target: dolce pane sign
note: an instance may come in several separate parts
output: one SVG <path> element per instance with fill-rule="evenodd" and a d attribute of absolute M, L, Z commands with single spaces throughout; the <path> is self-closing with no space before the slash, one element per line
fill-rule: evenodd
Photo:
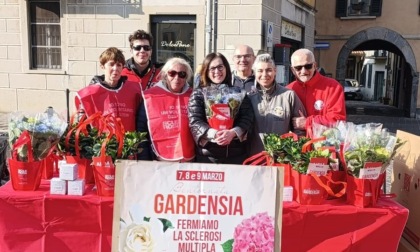
<path fill-rule="evenodd" d="M 195 35 L 194 37 L 195 23 L 164 23 L 158 23 L 154 24 L 156 28 L 156 34 L 154 35 L 156 39 L 156 51 L 154 52 L 156 61 L 162 63 L 166 62 L 166 60 L 172 57 L 179 57 L 185 59 L 191 66 L 194 70 Z"/>

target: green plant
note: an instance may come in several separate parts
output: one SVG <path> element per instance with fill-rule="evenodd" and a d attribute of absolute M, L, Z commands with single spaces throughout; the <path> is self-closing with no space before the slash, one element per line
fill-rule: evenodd
<path fill-rule="evenodd" d="M 105 150 L 106 155 L 110 156 L 114 162 L 117 159 L 135 159 L 138 153 L 139 153 L 143 150 L 138 148 L 141 142 L 147 141 L 146 134 L 148 133 L 144 132 L 125 132 L 123 140 L 123 146 L 121 151 L 121 155 L 122 156 L 118 157 L 118 153 L 119 143 L 116 136 L 112 136 L 106 145 Z M 95 142 L 92 148 L 93 156 L 100 156 L 100 154 L 103 142 L 106 141 L 107 135 L 106 133 L 102 133 L 100 137 L 96 138 Z"/>

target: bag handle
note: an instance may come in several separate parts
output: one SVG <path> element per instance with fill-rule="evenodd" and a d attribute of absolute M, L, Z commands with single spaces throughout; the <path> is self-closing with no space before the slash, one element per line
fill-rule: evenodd
<path fill-rule="evenodd" d="M 313 146 L 311 145 L 314 143 L 326 140 L 326 137 L 324 136 L 321 137 L 312 139 L 304 144 L 302 147 L 302 153 L 307 153 L 305 152 L 311 151 Z"/>
<path fill-rule="evenodd" d="M 75 148 L 76 156 L 80 157 L 80 150 L 79 145 L 80 139 L 79 141 L 80 133 L 81 132 L 82 132 L 86 135 L 88 135 L 87 126 L 92 123 L 95 122 L 100 123 L 102 114 L 101 112 L 97 112 L 87 118 L 80 124 L 75 128 L 76 132 L 75 133 Z M 102 132 L 102 127 L 99 127 L 98 131 L 98 135 L 100 135 Z"/>
<path fill-rule="evenodd" d="M 12 147 L 13 152 L 12 157 L 13 155 L 13 159 L 18 160 L 17 149 L 18 148 L 24 145 L 28 146 L 27 147 L 28 162 L 33 162 L 34 160 L 32 147 L 31 138 L 29 133 L 26 129 L 25 131 L 23 131 Z"/>
<path fill-rule="evenodd" d="M 298 141 L 298 135 L 296 133 L 292 132 L 290 132 L 280 135 L 280 138 L 284 139 L 285 138 L 292 137 L 294 141 Z"/>
<path fill-rule="evenodd" d="M 308 175 L 312 176 L 319 185 L 325 189 L 330 196 L 337 197 L 337 198 L 343 196 L 346 192 L 347 186 L 347 182 L 339 181 L 334 181 L 330 178 L 326 176 L 324 176 L 330 183 L 338 185 L 342 184 L 343 186 L 343 187 L 339 192 L 335 193 L 334 192 L 331 188 L 331 187 L 323 183 L 321 179 L 313 172 L 312 172 L 308 174 Z"/>
<path fill-rule="evenodd" d="M 264 165 L 268 166 L 273 164 L 274 163 L 270 155 L 266 151 L 262 151 L 262 152 L 256 154 L 246 159 L 243 163 L 245 165 Z"/>

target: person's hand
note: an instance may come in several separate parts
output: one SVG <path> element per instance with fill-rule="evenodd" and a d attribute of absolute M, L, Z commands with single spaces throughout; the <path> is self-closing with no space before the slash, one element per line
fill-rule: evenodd
<path fill-rule="evenodd" d="M 292 119 L 292 123 L 294 128 L 297 129 L 305 130 L 306 120 L 306 118 L 303 113 L 299 110 L 299 115 L 301 116 L 297 117 L 293 117 Z"/>
<path fill-rule="evenodd" d="M 215 137 L 215 141 L 217 144 L 222 146 L 229 145 L 233 139 L 236 135 L 236 132 L 232 129 L 230 130 L 221 130 L 216 133 Z"/>

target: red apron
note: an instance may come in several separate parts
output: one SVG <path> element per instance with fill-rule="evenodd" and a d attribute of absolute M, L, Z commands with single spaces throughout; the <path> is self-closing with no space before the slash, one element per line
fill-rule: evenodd
<path fill-rule="evenodd" d="M 144 99 L 149 131 L 153 149 L 156 155 L 161 159 L 169 161 L 190 160 L 195 157 L 195 144 L 189 128 L 188 113 L 188 102 L 193 89 L 189 88 L 185 93 L 179 94 L 174 94 L 158 86 L 152 88 L 144 91 Z"/>
<path fill-rule="evenodd" d="M 77 92 L 77 96 L 75 98 L 75 102 L 77 110 L 82 107 L 85 111 L 86 115 L 89 116 L 99 111 L 102 111 L 103 115 L 114 114 L 114 116 L 121 118 L 125 131 L 136 131 L 136 112 L 139 106 L 141 99 L 141 90 L 139 85 L 126 81 L 119 89 L 115 90 L 108 89 L 97 83 L 88 86 Z"/>

